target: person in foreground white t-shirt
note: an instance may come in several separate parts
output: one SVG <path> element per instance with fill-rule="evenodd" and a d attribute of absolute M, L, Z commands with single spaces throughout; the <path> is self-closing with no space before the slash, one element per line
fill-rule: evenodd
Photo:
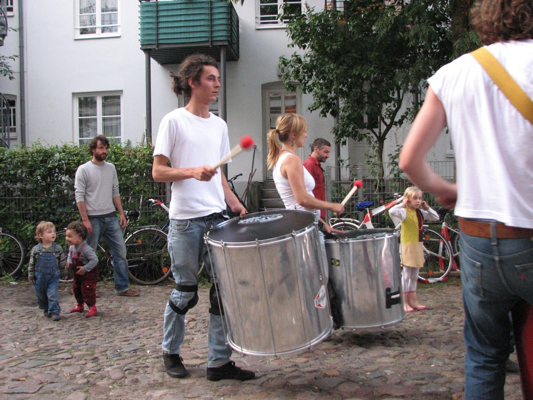
<path fill-rule="evenodd" d="M 460 223 L 461 271 L 465 312 L 464 338 L 466 347 L 465 366 L 465 399 L 504 399 L 505 366 L 510 350 L 511 323 L 508 314 L 515 306 L 528 307 L 533 303 L 533 154 L 533 125 L 515 108 L 472 55 L 466 54 L 441 68 L 430 80 L 424 104 L 414 122 L 400 156 L 400 166 L 415 184 L 425 191 L 435 194 L 438 201 L 449 208 L 454 206 Z M 477 4 L 473 11 L 473 24 L 487 50 L 498 60 L 529 98 L 533 100 L 533 2 L 529 0 L 485 0 Z M 432 170 L 425 158 L 446 124 L 451 135 L 457 166 L 457 185 L 446 181 Z"/>

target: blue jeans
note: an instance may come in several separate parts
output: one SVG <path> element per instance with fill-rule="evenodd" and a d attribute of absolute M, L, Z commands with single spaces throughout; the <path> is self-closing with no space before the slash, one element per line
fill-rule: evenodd
<path fill-rule="evenodd" d="M 211 220 L 196 218 L 188 220 L 171 220 L 168 238 L 168 245 L 172 271 L 176 284 L 187 286 L 198 285 L 198 272 L 200 263 L 203 259 L 207 270 L 211 273 L 211 265 L 203 238 L 211 226 L 215 226 L 223 221 L 222 217 Z M 229 362 L 232 351 L 231 347 L 226 343 L 223 326 L 222 316 L 210 314 L 210 319 L 208 337 L 208 368 L 219 367 Z M 164 314 L 164 319 L 162 348 L 165 353 L 174 354 L 180 354 L 180 347 L 183 342 L 185 333 L 185 315 L 178 314 L 167 303 Z M 179 309 L 184 309 L 195 294 L 194 292 L 185 292 L 174 289 L 169 298 Z"/>
<path fill-rule="evenodd" d="M 40 256 L 36 266 L 34 288 L 39 308 L 50 314 L 60 314 L 61 309 L 60 309 L 58 297 L 59 271 L 55 255 L 51 253 L 43 253 Z"/>
<path fill-rule="evenodd" d="M 129 279 L 128 266 L 126 256 L 126 248 L 122 230 L 120 226 L 118 218 L 114 217 L 90 217 L 90 221 L 92 225 L 92 232 L 86 239 L 87 243 L 96 251 L 99 240 L 103 237 L 110 249 L 113 259 L 115 292 L 120 293 L 129 289 Z"/>
<path fill-rule="evenodd" d="M 460 241 L 461 274 L 463 287 L 463 299 L 465 312 L 464 337 L 466 347 L 465 366 L 465 400 L 480 399 L 486 400 L 504 399 L 505 363 L 511 351 L 510 341 L 512 328 L 509 313 L 521 298 L 533 305 L 533 242 L 530 238 L 508 239 L 480 238 L 461 234 Z"/>

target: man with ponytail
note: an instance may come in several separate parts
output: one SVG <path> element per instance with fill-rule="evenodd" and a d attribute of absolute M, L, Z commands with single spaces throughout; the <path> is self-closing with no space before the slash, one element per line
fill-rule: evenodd
<path fill-rule="evenodd" d="M 172 182 L 172 193 L 170 207 L 170 225 L 168 243 L 172 270 L 176 285 L 171 294 L 164 313 L 163 358 L 168 375 L 175 378 L 185 378 L 188 374 L 180 354 L 180 347 L 184 340 L 185 330 L 185 314 L 198 303 L 198 276 L 199 264 L 202 260 L 211 272 L 203 237 L 209 229 L 224 221 L 222 213 L 228 204 L 232 211 L 242 216 L 247 212 L 230 188 L 221 169 L 211 167 L 230 151 L 226 122 L 209 112 L 209 104 L 216 100 L 220 86 L 220 77 L 216 62 L 212 57 L 197 54 L 188 57 L 183 61 L 177 74 L 172 74 L 175 95 L 185 95 L 188 104 L 167 114 L 161 122 L 154 150 L 153 177 L 156 182 Z M 213 285 L 210 292 L 211 301 L 208 346 L 207 379 L 214 381 L 225 379 L 249 380 L 256 376 L 253 372 L 240 369 L 230 359 L 232 351 L 225 339 L 222 321 L 223 310 Z"/>

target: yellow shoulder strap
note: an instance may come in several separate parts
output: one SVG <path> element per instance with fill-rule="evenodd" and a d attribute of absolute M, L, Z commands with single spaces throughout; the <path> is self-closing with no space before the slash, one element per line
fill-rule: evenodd
<path fill-rule="evenodd" d="M 487 73 L 502 92 L 521 114 L 533 125 L 533 102 L 522 89 L 493 55 L 484 46 L 470 53 L 479 63 L 484 68 Z"/>

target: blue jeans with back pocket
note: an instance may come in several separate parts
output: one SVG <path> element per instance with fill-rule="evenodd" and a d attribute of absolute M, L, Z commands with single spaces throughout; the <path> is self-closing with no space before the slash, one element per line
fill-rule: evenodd
<path fill-rule="evenodd" d="M 504 399 L 505 365 L 511 350 L 510 341 L 512 329 L 509 313 L 521 299 L 533 305 L 533 242 L 531 238 L 503 239 L 473 237 L 461 233 L 460 242 L 461 273 L 463 288 L 463 299 L 465 312 L 464 337 L 466 347 L 465 366 L 465 400 L 477 399 L 484 400 Z"/>

